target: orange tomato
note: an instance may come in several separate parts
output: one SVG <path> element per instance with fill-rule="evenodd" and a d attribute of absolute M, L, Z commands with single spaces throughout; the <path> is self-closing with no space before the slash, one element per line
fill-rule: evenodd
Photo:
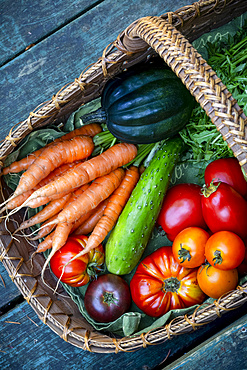
<path fill-rule="evenodd" d="M 210 236 L 208 232 L 201 228 L 195 227 L 188 227 L 181 231 L 175 238 L 172 247 L 173 254 L 176 261 L 180 263 L 183 266 L 187 268 L 195 268 L 201 266 L 205 261 L 205 247 L 206 243 Z"/>
<path fill-rule="evenodd" d="M 205 247 L 205 256 L 208 262 L 212 265 L 219 269 L 226 270 L 234 269 L 240 265 L 244 259 L 245 255 L 245 245 L 242 239 L 236 234 L 232 232 L 228 231 L 219 231 L 212 235 L 208 240 Z"/>
<path fill-rule="evenodd" d="M 197 276 L 198 283 L 202 291 L 209 297 L 217 299 L 227 292 L 235 289 L 238 283 L 238 273 L 237 269 L 227 270 L 222 270 L 218 269 L 213 266 L 204 264 L 198 269 Z"/>

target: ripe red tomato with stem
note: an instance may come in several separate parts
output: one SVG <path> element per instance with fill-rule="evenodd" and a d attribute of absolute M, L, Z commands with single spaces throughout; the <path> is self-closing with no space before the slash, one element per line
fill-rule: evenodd
<path fill-rule="evenodd" d="M 191 226 L 199 227 L 204 229 L 208 228 L 203 217 L 201 205 L 201 188 L 199 185 L 191 183 L 190 184 L 184 183 L 175 185 L 169 188 L 164 198 L 163 204 L 159 215 L 157 220 L 157 224 L 161 226 L 166 233 L 169 240 L 173 241 L 178 233 L 184 229 Z"/>
<path fill-rule="evenodd" d="M 237 235 L 229 231 L 221 231 L 214 234 L 207 240 L 205 248 L 205 255 L 206 259 L 210 264 L 219 269 L 226 270 L 237 268 L 242 262 L 244 258 L 245 254 L 245 245 L 242 239 Z"/>
<path fill-rule="evenodd" d="M 209 187 L 204 187 L 202 190 L 203 195 L 201 198 L 203 216 L 209 229 L 214 233 L 221 231 L 230 231 L 237 234 L 244 240 L 247 236 L 247 201 L 235 190 L 229 185 L 222 182 L 211 183 Z"/>
<path fill-rule="evenodd" d="M 51 269 L 55 276 L 62 281 L 62 282 L 74 287 L 78 287 L 86 285 L 91 279 L 95 278 L 102 269 L 104 261 L 104 250 L 101 244 L 95 249 L 84 255 L 71 261 L 71 259 L 81 252 L 86 246 L 87 240 L 88 240 L 87 236 L 81 235 L 75 236 L 70 236 L 67 241 L 65 245 L 57 251 L 51 259 L 50 264 Z"/>
<path fill-rule="evenodd" d="M 176 237 L 173 242 L 172 247 L 173 254 L 175 259 L 183 266 L 189 268 L 193 268 L 198 267 L 205 262 L 205 247 L 207 242 L 209 238 L 209 233 L 203 229 L 196 227 L 188 227 L 180 232 Z"/>
<path fill-rule="evenodd" d="M 128 285 L 126 281 L 121 277 L 117 275 L 111 274 L 105 274 L 98 277 L 98 278 L 90 283 L 87 288 L 84 299 L 84 304 L 86 309 L 88 313 L 95 321 L 105 323 L 113 321 L 117 319 L 129 309 L 131 303 L 131 299 L 130 290 Z"/>
<path fill-rule="evenodd" d="M 237 269 L 225 270 L 221 270 L 209 264 L 203 264 L 198 270 L 197 277 L 199 286 L 206 295 L 212 298 L 218 299 L 223 295 L 230 291 L 235 289 L 238 283 L 238 273 Z"/>
<path fill-rule="evenodd" d="M 238 193 L 244 197 L 247 197 L 247 182 L 241 169 L 241 166 L 236 158 L 232 157 L 233 158 L 221 158 L 214 161 L 209 164 L 208 165 L 205 170 L 204 177 L 206 186 L 210 186 L 210 182 L 222 182 L 226 183 L 234 188 Z"/>
<path fill-rule="evenodd" d="M 134 302 L 143 312 L 152 317 L 160 317 L 170 310 L 183 308 L 192 306 L 203 302 L 205 295 L 200 288 L 197 281 L 197 269 L 189 269 L 182 266 L 175 260 L 172 251 L 172 247 L 164 246 L 144 258 L 138 266 L 130 283 L 131 296 Z"/>

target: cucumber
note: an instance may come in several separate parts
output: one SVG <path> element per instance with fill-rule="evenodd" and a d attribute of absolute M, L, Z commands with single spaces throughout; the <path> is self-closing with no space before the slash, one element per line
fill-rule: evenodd
<path fill-rule="evenodd" d="M 105 253 L 105 258 L 106 266 L 109 272 L 114 274 L 121 275 L 129 274 L 138 263 L 147 245 L 149 240 L 162 205 L 163 199 L 168 187 L 171 174 L 180 155 L 184 148 L 184 144 L 180 137 L 174 137 L 165 141 L 155 154 L 148 167 L 146 168 L 121 214 L 115 227 L 111 233 L 106 244 Z"/>

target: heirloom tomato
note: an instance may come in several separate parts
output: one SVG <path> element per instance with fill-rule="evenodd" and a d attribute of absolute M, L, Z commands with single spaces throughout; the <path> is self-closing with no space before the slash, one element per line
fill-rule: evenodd
<path fill-rule="evenodd" d="M 175 185 L 169 188 L 164 198 L 163 204 L 160 213 L 158 217 L 157 222 L 162 228 L 166 233 L 169 240 L 173 241 L 177 234 L 184 229 L 191 226 L 194 226 L 206 229 L 207 227 L 202 214 L 201 199 L 201 188 L 199 185 L 191 183 L 190 184 L 184 183 Z"/>
<path fill-rule="evenodd" d="M 219 298 L 226 293 L 236 288 L 238 281 L 238 273 L 237 269 L 225 270 L 221 270 L 213 266 L 206 264 L 201 266 L 198 270 L 197 277 L 199 285 L 203 292 L 208 296 L 212 298 L 218 299 Z"/>
<path fill-rule="evenodd" d="M 96 248 L 88 253 L 77 258 L 70 262 L 69 261 L 82 251 L 86 246 L 87 240 L 88 240 L 87 236 L 81 235 L 77 235 L 75 236 L 70 236 L 67 241 L 65 245 L 57 251 L 51 259 L 50 264 L 51 269 L 55 276 L 61 280 L 62 282 L 74 287 L 77 287 L 85 285 L 89 282 L 91 278 L 95 277 L 100 270 L 104 262 L 104 250 L 101 244 Z"/>
<path fill-rule="evenodd" d="M 131 296 L 134 302 L 143 312 L 152 317 L 160 317 L 170 310 L 183 308 L 202 303 L 205 297 L 205 295 L 200 288 L 197 281 L 197 269 L 189 269 L 182 266 L 175 260 L 170 246 L 166 246 L 158 249 L 148 256 L 144 258 L 138 266 L 130 283 Z"/>
<path fill-rule="evenodd" d="M 242 239 L 237 235 L 229 231 L 220 231 L 212 235 L 207 241 L 205 249 L 205 256 L 207 261 L 216 268 L 224 270 L 228 270 L 233 269 L 239 266 L 242 262 L 244 258 L 245 254 L 245 245 Z"/>
<path fill-rule="evenodd" d="M 172 245 L 172 249 L 174 257 L 182 266 L 189 268 L 193 268 L 198 267 L 205 262 L 205 247 L 206 243 L 209 238 L 208 232 L 203 229 L 196 227 L 188 227 L 180 232 L 175 238 Z"/>
<path fill-rule="evenodd" d="M 236 191 L 244 197 L 247 195 L 247 182 L 244 176 L 239 163 L 237 159 L 232 157 L 233 158 L 221 158 L 216 160 L 212 162 L 206 167 L 204 175 L 205 182 L 206 186 L 210 186 L 210 182 L 223 182 L 228 184 L 233 187 Z"/>
<path fill-rule="evenodd" d="M 105 274 L 100 276 L 95 280 L 90 283 L 87 288 L 84 299 L 84 304 L 87 311 L 90 316 L 96 321 L 104 323 L 113 321 L 117 319 L 129 309 L 131 303 L 131 299 L 130 290 L 128 285 L 126 281 L 121 277 L 117 275 L 111 274 Z"/>
<path fill-rule="evenodd" d="M 212 183 L 207 189 L 206 187 L 202 189 L 203 196 L 201 197 L 203 215 L 207 225 L 212 232 L 213 233 L 220 231 L 230 231 L 237 234 L 244 240 L 247 236 L 247 201 L 235 190 L 229 185 L 222 182 Z"/>

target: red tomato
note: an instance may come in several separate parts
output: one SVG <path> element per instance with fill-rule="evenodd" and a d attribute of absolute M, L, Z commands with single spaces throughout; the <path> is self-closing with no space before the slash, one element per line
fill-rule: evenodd
<path fill-rule="evenodd" d="M 193 226 L 199 227 L 205 229 L 207 228 L 206 224 L 203 218 L 201 204 L 201 187 L 196 184 L 178 184 L 168 189 L 168 190 L 165 196 L 161 210 L 157 220 L 157 222 L 163 229 L 167 234 L 169 240 L 173 241 L 177 234 L 184 229 L 188 227 Z"/>
<path fill-rule="evenodd" d="M 185 268 L 175 261 L 171 247 L 166 246 L 160 248 L 145 258 L 143 260 L 138 266 L 134 275 L 130 283 L 130 287 L 132 298 L 136 305 L 146 314 L 153 317 L 160 317 L 170 310 L 183 308 L 202 303 L 205 297 L 198 285 L 197 278 L 197 269 L 191 269 Z"/>
<path fill-rule="evenodd" d="M 240 265 L 244 258 L 245 254 L 245 245 L 242 239 L 237 235 L 231 232 L 227 231 L 221 231 L 212 235 L 208 240 L 206 244 L 205 251 L 205 256 L 208 262 L 212 265 L 219 269 L 224 270 L 228 270 L 236 268 Z"/>
<path fill-rule="evenodd" d="M 199 285 L 203 292 L 207 295 L 212 298 L 218 299 L 223 295 L 228 292 L 235 289 L 238 283 L 238 273 L 237 269 L 225 270 L 221 270 L 210 265 L 204 265 L 198 269 L 197 277 Z"/>
<path fill-rule="evenodd" d="M 247 201 L 237 192 L 229 185 L 223 182 L 221 183 L 212 184 L 210 187 L 203 189 L 203 195 L 201 199 L 202 203 L 202 209 L 204 218 L 210 230 L 214 233 L 221 231 L 231 231 L 237 234 L 244 240 L 247 236 Z"/>
<path fill-rule="evenodd" d="M 100 244 L 97 248 L 86 254 L 77 258 L 71 262 L 64 268 L 67 263 L 85 248 L 88 239 L 87 236 L 81 235 L 76 236 L 70 236 L 65 245 L 61 249 L 57 251 L 51 259 L 50 264 L 51 269 L 55 276 L 61 280 L 62 282 L 74 287 L 77 287 L 85 285 L 100 271 L 102 266 L 104 262 L 104 253 L 103 246 Z"/>
<path fill-rule="evenodd" d="M 185 267 L 189 268 L 193 268 L 198 267 L 205 262 L 205 247 L 206 243 L 209 238 L 209 234 L 203 229 L 196 227 L 190 227 L 181 231 L 176 237 L 173 242 L 172 249 L 175 260 Z"/>
<path fill-rule="evenodd" d="M 234 188 L 238 193 L 245 197 L 247 194 L 247 182 L 244 177 L 240 164 L 236 158 L 222 158 L 216 160 L 212 162 L 206 167 L 204 175 L 205 183 L 208 187 L 212 181 L 217 182 L 221 181 L 228 184 Z"/>
<path fill-rule="evenodd" d="M 104 322 L 104 323 L 113 321 L 117 319 L 129 309 L 131 302 L 131 298 L 130 291 L 129 287 L 127 283 L 122 277 L 112 274 L 106 274 L 100 276 L 95 280 L 90 283 L 87 288 L 84 299 L 84 304 L 87 311 L 90 316 L 95 320 L 99 322 Z"/>

